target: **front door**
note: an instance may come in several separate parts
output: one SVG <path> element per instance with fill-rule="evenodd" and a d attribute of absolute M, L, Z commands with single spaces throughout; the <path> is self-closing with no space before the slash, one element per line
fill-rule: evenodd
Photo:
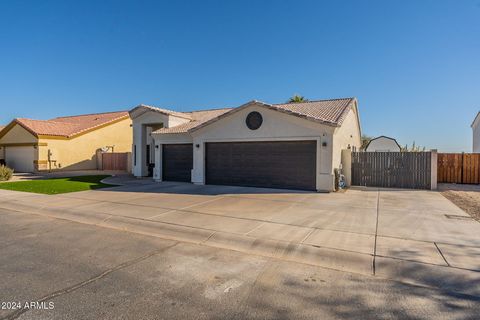
<path fill-rule="evenodd" d="M 155 159 L 152 156 L 152 151 L 151 146 L 152 145 L 148 144 L 146 146 L 146 155 L 145 159 L 146 159 L 147 172 L 147 176 L 149 177 L 153 177 L 153 172 L 155 165 L 153 160 Z"/>

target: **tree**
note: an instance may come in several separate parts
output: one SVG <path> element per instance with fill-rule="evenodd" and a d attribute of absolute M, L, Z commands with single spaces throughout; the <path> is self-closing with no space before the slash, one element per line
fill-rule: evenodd
<path fill-rule="evenodd" d="M 308 99 L 306 99 L 302 96 L 296 94 L 290 98 L 287 102 L 288 103 L 295 103 L 308 102 Z"/>
<path fill-rule="evenodd" d="M 365 150 L 365 149 L 370 141 L 372 140 L 372 137 L 366 135 L 362 135 L 361 140 L 361 148 L 359 149 L 364 150 Z"/>

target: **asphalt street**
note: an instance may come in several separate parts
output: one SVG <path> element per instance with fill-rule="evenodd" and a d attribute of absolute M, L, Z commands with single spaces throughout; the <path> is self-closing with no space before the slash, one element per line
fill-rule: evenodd
<path fill-rule="evenodd" d="M 477 319 L 480 312 L 480 297 L 432 287 L 415 285 L 371 276 L 351 273 L 233 251 L 174 241 L 11 210 L 0 210 L 0 301 L 2 305 L 0 319 L 360 319 Z M 21 306 L 14 311 L 12 302 Z"/>

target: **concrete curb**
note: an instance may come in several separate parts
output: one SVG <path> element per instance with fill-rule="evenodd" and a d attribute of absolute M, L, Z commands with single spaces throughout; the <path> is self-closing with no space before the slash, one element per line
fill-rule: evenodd
<path fill-rule="evenodd" d="M 302 263 L 348 272 L 367 275 L 372 275 L 372 264 L 373 256 L 369 254 L 358 253 L 332 249 L 297 243 L 252 237 L 246 235 L 172 224 L 157 221 L 114 215 L 98 212 L 90 212 L 72 207 L 65 203 L 63 207 L 39 207 L 29 203 L 12 201 L 6 201 L 0 205 L 0 208 L 7 209 L 29 214 L 36 214 L 49 217 L 103 227 L 178 241 L 186 242 L 262 256 Z"/>
<path fill-rule="evenodd" d="M 100 183 L 106 184 L 114 186 L 126 186 L 126 184 L 116 183 L 110 182 L 106 180 L 108 180 L 114 176 L 110 176 L 110 177 L 105 178 L 101 180 L 100 179 Z"/>
<path fill-rule="evenodd" d="M 311 265 L 345 272 L 373 276 L 373 255 L 333 249 L 304 244 L 268 239 L 256 238 L 242 234 L 237 234 L 143 219 L 113 215 L 106 213 L 94 212 L 72 206 L 68 201 L 57 207 L 43 206 L 34 203 L 9 199 L 0 204 L 0 208 L 28 214 L 32 214 L 103 227 L 172 240 L 230 250 L 272 258 Z M 480 286 L 475 284 L 480 283 L 480 272 L 462 269 L 384 257 L 376 256 L 375 276 L 377 277 L 425 287 L 431 287 L 463 294 L 480 297 Z"/>

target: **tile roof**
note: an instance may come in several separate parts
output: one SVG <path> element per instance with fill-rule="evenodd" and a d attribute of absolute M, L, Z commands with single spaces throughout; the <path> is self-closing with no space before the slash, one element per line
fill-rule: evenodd
<path fill-rule="evenodd" d="M 36 136 L 42 135 L 66 137 L 68 138 L 110 123 L 128 117 L 128 111 L 121 111 L 119 112 L 114 112 L 73 116 L 55 118 L 50 120 L 37 120 L 22 118 L 15 119 L 12 123 L 17 123 Z"/>
<path fill-rule="evenodd" d="M 259 104 L 270 109 L 317 122 L 324 123 L 328 125 L 340 126 L 351 108 L 355 98 L 343 98 L 339 99 L 321 100 L 298 103 L 274 104 L 269 104 L 257 101 L 253 101 L 236 108 L 230 108 L 182 113 L 191 117 L 191 121 L 174 127 L 160 129 L 154 132 L 159 134 L 176 133 L 184 133 L 198 129 L 211 123 L 226 115 L 236 112 L 245 107 L 255 104 Z"/>
<path fill-rule="evenodd" d="M 169 128 L 162 128 L 155 131 L 155 133 L 169 134 L 176 133 L 185 133 L 194 128 L 204 123 L 225 113 L 231 110 L 231 108 L 226 108 L 222 109 L 204 110 L 185 113 L 189 115 L 192 120 L 188 122 Z"/>
<path fill-rule="evenodd" d="M 150 106 L 148 105 L 140 104 L 140 105 L 129 111 L 130 116 L 133 118 L 137 117 L 146 112 L 151 111 L 156 112 L 167 115 L 172 115 L 178 117 L 187 119 L 192 120 L 188 112 L 180 112 L 167 109 Z"/>
<path fill-rule="evenodd" d="M 347 114 L 351 105 L 355 98 L 344 98 L 340 99 L 336 99 L 312 101 L 300 103 L 292 103 L 272 105 L 274 109 L 278 109 L 278 111 L 282 111 L 311 119 L 334 125 L 341 125 Z"/>

